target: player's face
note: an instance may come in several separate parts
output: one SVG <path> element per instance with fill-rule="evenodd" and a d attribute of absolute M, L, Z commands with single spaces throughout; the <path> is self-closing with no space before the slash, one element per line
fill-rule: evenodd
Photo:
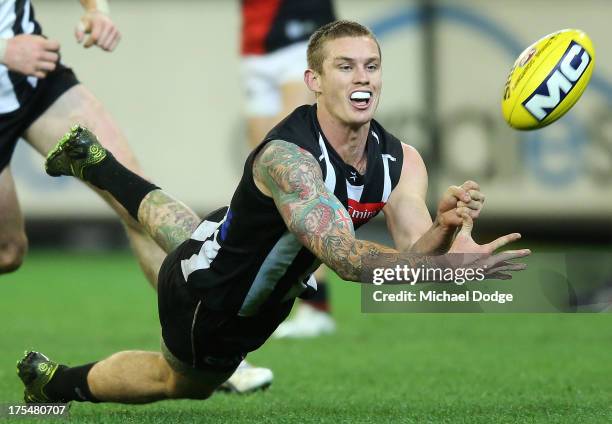
<path fill-rule="evenodd" d="M 320 90 L 318 101 L 334 118 L 351 127 L 356 127 L 366 124 L 372 119 L 378 104 L 382 82 L 381 60 L 377 44 L 371 37 L 346 37 L 328 41 L 325 46 L 325 58 L 323 62 L 323 71 L 320 77 Z"/>

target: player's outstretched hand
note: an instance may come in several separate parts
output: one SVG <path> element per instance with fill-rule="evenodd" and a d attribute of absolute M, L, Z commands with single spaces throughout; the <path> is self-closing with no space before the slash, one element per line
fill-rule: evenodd
<path fill-rule="evenodd" d="M 470 215 L 466 213 L 462 216 L 463 224 L 448 253 L 455 254 L 463 254 L 456 256 L 462 258 L 463 263 L 457 265 L 474 267 L 483 269 L 485 274 L 488 279 L 510 279 L 513 277 L 508 272 L 524 270 L 527 266 L 523 263 L 510 262 L 512 260 L 528 256 L 532 252 L 528 249 L 512 250 L 501 251 L 501 253 L 493 254 L 496 250 L 508 244 L 521 238 L 520 233 L 513 233 L 500 237 L 489 243 L 481 245 L 477 244 L 473 239 L 471 234 L 473 227 L 473 221 Z M 455 259 L 451 257 L 451 262 Z"/>
<path fill-rule="evenodd" d="M 20 34 L 7 40 L 5 54 L 2 62 L 12 71 L 39 78 L 45 78 L 47 74 L 56 68 L 59 57 L 60 44 L 56 41 L 47 39 L 39 35 L 27 34 Z"/>
<path fill-rule="evenodd" d="M 463 214 L 468 213 L 472 219 L 477 219 L 484 204 L 485 196 L 480 190 L 480 186 L 476 182 L 468 180 L 460 186 L 450 186 L 443 195 L 438 206 L 436 218 L 437 222 L 443 226 L 456 228 L 462 225 L 463 218 Z"/>
<path fill-rule="evenodd" d="M 81 18 L 75 30 L 75 36 L 78 43 L 84 42 L 84 47 L 87 48 L 96 45 L 106 51 L 112 51 L 116 48 L 122 36 L 116 26 L 108 15 L 100 11 L 87 11 Z"/>

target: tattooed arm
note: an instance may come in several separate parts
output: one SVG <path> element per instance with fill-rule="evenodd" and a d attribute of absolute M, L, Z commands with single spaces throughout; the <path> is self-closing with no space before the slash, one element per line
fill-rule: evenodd
<path fill-rule="evenodd" d="M 374 268 L 385 267 L 392 267 L 405 264 L 411 267 L 443 265 L 441 258 L 404 253 L 376 243 L 356 239 L 353 226 L 347 211 L 336 197 L 325 188 L 320 166 L 310 153 L 291 143 L 276 140 L 270 142 L 264 147 L 255 160 L 253 167 L 255 184 L 265 194 L 272 197 L 289 230 L 316 256 L 346 280 L 358 281 L 364 276 L 370 275 Z"/>
<path fill-rule="evenodd" d="M 281 140 L 273 140 L 261 149 L 253 164 L 254 182 L 261 192 L 273 199 L 289 230 L 314 254 L 345 280 L 372 282 L 365 280 L 371 277 L 375 268 L 392 268 L 396 266 L 448 268 L 452 266 L 447 255 L 432 256 L 403 252 L 372 242 L 356 239 L 353 226 L 347 211 L 335 196 L 325 187 L 320 166 L 311 154 L 295 145 Z M 479 245 L 471 238 L 472 218 L 467 214 L 463 214 L 463 227 L 450 249 L 454 253 L 475 253 L 466 262 L 454 265 L 483 267 L 497 278 L 511 278 L 498 272 L 516 271 L 524 268 L 524 264 L 514 264 L 507 261 L 529 255 L 529 250 L 506 251 L 489 257 L 493 251 L 521 237 L 515 233 L 501 237 L 488 244 Z"/>

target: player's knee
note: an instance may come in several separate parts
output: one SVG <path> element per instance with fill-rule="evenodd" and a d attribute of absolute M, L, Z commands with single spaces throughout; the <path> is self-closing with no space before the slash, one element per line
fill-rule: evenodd
<path fill-rule="evenodd" d="M 28 248 L 28 242 L 25 235 L 20 235 L 0 242 L 0 273 L 9 273 L 17 270 L 22 264 Z"/>
<path fill-rule="evenodd" d="M 174 372 L 166 382 L 166 394 L 168 398 L 175 399 L 188 399 L 203 400 L 208 398 L 212 395 L 212 391 L 210 388 L 202 386 L 199 382 L 193 381 L 194 382 L 186 381 L 184 377 L 178 377 Z"/>

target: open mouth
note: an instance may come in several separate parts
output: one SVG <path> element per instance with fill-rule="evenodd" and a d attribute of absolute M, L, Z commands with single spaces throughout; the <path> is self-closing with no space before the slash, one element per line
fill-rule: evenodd
<path fill-rule="evenodd" d="M 350 101 L 353 106 L 359 109 L 366 109 L 369 105 L 371 101 L 372 97 L 372 93 L 369 91 L 356 91 L 350 94 Z"/>

